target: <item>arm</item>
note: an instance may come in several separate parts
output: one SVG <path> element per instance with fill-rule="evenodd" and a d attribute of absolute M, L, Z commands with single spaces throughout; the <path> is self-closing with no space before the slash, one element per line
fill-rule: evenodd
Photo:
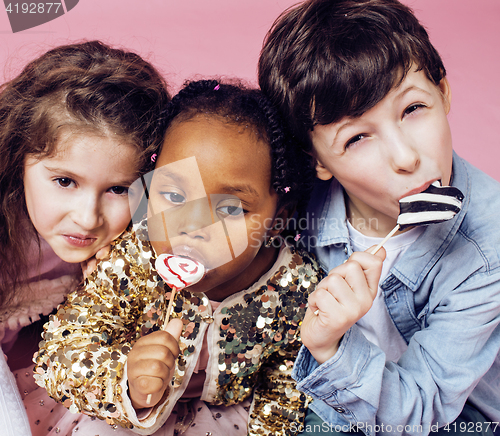
<path fill-rule="evenodd" d="M 440 427 L 456 419 L 472 391 L 492 366 L 500 349 L 500 304 L 500 272 L 484 272 L 473 274 L 459 282 L 460 271 L 455 270 L 456 263 L 449 259 L 447 263 L 450 271 L 441 271 L 441 277 L 456 277 L 456 287 L 434 278 L 434 292 L 421 319 L 422 329 L 414 334 L 406 351 L 398 363 L 385 362 L 385 355 L 379 348 L 367 341 L 355 325 L 345 334 L 335 355 L 320 366 L 306 349 L 302 348 L 293 375 L 299 382 L 298 387 L 320 401 L 316 404 L 315 411 L 332 424 L 359 423 L 364 426 L 361 430 L 367 434 L 374 434 L 376 427 L 379 434 L 428 434 L 432 425 Z M 414 299 L 413 292 L 403 287 L 398 293 L 398 297 L 404 299 Z"/>
<path fill-rule="evenodd" d="M 142 336 L 147 335 L 155 326 L 163 323 L 163 306 L 164 290 L 153 281 L 149 262 L 138 256 L 136 249 L 133 256 L 127 255 L 126 244 L 119 244 L 113 248 L 109 258 L 102 261 L 95 272 L 87 279 L 84 289 L 69 295 L 68 300 L 45 326 L 44 340 L 36 359 L 35 376 L 39 385 L 46 388 L 50 395 L 74 412 L 86 413 L 129 428 L 135 425 L 134 432 L 143 433 L 143 428 L 154 426 L 159 415 L 165 408 L 167 400 L 156 406 L 144 422 L 139 421 L 128 395 L 127 361 L 133 345 Z"/>

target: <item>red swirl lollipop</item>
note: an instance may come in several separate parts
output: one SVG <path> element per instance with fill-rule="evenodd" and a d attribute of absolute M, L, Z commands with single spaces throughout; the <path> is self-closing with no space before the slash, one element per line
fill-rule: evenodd
<path fill-rule="evenodd" d="M 202 279 L 205 273 L 205 267 L 200 262 L 188 257 L 169 254 L 160 254 L 155 263 L 155 267 L 158 273 L 169 286 L 172 290 L 172 292 L 167 311 L 167 316 L 165 322 L 165 326 L 168 322 L 176 291 L 183 289 L 196 283 Z"/>
<path fill-rule="evenodd" d="M 155 267 L 158 273 L 169 286 L 171 289 L 171 295 L 168 306 L 164 324 L 164 328 L 167 326 L 175 297 L 175 293 L 179 290 L 183 289 L 196 283 L 202 279 L 205 273 L 205 268 L 203 264 L 193 259 L 188 257 L 169 254 L 161 254 L 156 258 Z M 152 394 L 148 394 L 146 401 L 147 405 L 151 404 Z"/>

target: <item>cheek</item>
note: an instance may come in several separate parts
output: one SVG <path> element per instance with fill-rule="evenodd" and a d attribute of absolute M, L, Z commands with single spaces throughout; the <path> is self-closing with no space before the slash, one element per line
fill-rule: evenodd
<path fill-rule="evenodd" d="M 43 192 L 35 193 L 31 191 L 26 191 L 26 204 L 29 217 L 36 229 L 41 233 L 43 228 L 51 225 L 57 223 L 60 213 L 60 205 L 52 198 L 46 196 Z"/>
<path fill-rule="evenodd" d="M 114 205 L 110 206 L 106 214 L 106 219 L 111 233 L 113 233 L 115 238 L 124 231 L 128 225 L 131 219 L 130 209 L 129 207 L 128 200 L 124 200 L 124 201 Z"/>
<path fill-rule="evenodd" d="M 230 244 L 235 257 L 237 257 L 245 251 L 249 245 L 249 241 L 246 222 L 243 218 L 241 219 L 228 219 L 224 220 L 224 222 Z"/>

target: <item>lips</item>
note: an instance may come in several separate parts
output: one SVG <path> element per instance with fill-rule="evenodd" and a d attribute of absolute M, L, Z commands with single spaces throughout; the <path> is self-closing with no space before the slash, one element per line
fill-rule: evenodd
<path fill-rule="evenodd" d="M 183 256 L 188 257 L 195 260 L 203 265 L 207 266 L 207 261 L 203 255 L 196 249 L 190 246 L 184 245 L 180 245 L 182 246 L 176 246 L 172 248 L 172 254 L 179 256 Z"/>
<path fill-rule="evenodd" d="M 93 236 L 88 236 L 77 234 L 65 234 L 63 236 L 66 242 L 75 247 L 81 248 L 85 248 L 91 246 L 97 239 L 97 237 Z"/>
<path fill-rule="evenodd" d="M 418 194 L 426 190 L 430 185 L 438 183 L 438 186 L 441 186 L 441 183 L 439 179 L 435 179 L 426 183 L 418 188 L 409 191 L 402 196 L 399 200 L 403 198 L 408 197 L 412 195 Z"/>

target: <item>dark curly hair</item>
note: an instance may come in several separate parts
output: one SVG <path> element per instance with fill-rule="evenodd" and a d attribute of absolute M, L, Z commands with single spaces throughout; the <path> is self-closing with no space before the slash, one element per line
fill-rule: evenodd
<path fill-rule="evenodd" d="M 166 129 L 174 122 L 181 122 L 189 120 L 198 115 L 216 116 L 222 118 L 226 122 L 253 127 L 260 138 L 269 144 L 272 170 L 271 183 L 279 198 L 279 207 L 288 206 L 301 208 L 305 204 L 314 179 L 314 171 L 310 157 L 304 153 L 285 131 L 282 121 L 275 108 L 260 90 L 250 88 L 236 80 L 202 80 L 187 82 L 166 108 L 161 119 Z"/>
<path fill-rule="evenodd" d="M 28 155 L 39 158 L 54 155 L 61 130 L 67 127 L 99 135 L 117 137 L 138 150 L 140 171 L 146 170 L 145 164 L 152 152 L 160 146 L 164 136 L 158 121 L 161 112 L 170 99 L 165 81 L 155 68 L 135 53 L 112 48 L 98 41 L 91 41 L 54 48 L 28 64 L 18 76 L 0 87 L 0 307 L 15 290 L 24 279 L 23 274 L 26 270 L 28 246 L 38 236 L 28 217 L 25 200 L 23 180 L 25 159 Z"/>

